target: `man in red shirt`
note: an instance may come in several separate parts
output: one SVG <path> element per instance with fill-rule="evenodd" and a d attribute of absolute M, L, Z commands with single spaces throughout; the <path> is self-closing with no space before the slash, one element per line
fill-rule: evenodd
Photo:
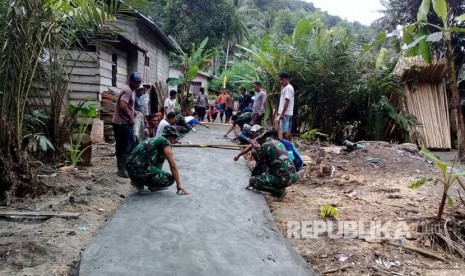
<path fill-rule="evenodd" d="M 222 124 L 223 120 L 224 112 L 226 108 L 225 103 L 226 105 L 227 96 L 226 89 L 224 88 L 221 89 L 221 93 L 218 97 L 216 102 L 219 106 L 220 116 L 220 121 Z"/>

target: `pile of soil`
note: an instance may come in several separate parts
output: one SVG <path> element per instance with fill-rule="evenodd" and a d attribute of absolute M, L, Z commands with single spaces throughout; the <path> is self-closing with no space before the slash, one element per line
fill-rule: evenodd
<path fill-rule="evenodd" d="M 442 195 L 442 187 L 427 184 L 415 190 L 407 188 L 409 184 L 426 176 L 436 176 L 440 172 L 429 162 L 419 155 L 414 145 L 393 145 L 382 142 L 365 142 L 366 150 L 343 151 L 343 147 L 326 147 L 301 143 L 300 148 L 301 153 L 311 157 L 314 161 L 312 165 L 305 167 L 304 177 L 288 189 L 288 195 L 280 202 L 267 195 L 266 199 L 279 228 L 298 252 L 321 274 L 346 275 L 465 275 L 465 262 L 456 254 L 446 254 L 441 246 L 431 243 L 421 225 L 426 221 L 433 221 Z M 391 235 L 400 221 L 407 226 L 407 232 L 411 234 L 395 238 L 391 237 L 378 238 L 360 236 L 349 238 L 330 238 L 327 233 L 316 236 L 295 235 L 289 227 L 302 226 L 302 222 L 331 222 L 333 226 L 343 221 L 362 222 L 367 225 L 391 221 L 392 225 L 386 228 Z M 443 218 L 457 220 L 464 211 L 457 190 L 464 194 L 457 184 L 448 192 L 455 201 L 454 208 L 446 208 Z M 419 248 L 445 258 L 447 262 L 440 261 L 397 246 L 389 245 L 388 242 Z M 327 204 L 336 207 L 340 214 L 335 218 L 320 218 L 320 207 Z"/>
<path fill-rule="evenodd" d="M 0 275 L 72 275 L 78 268 L 81 253 L 87 246 L 93 237 L 122 203 L 124 199 L 132 190 L 128 180 L 116 176 L 116 161 L 114 155 L 114 146 L 107 144 L 93 145 L 93 153 L 92 166 L 69 170 L 62 170 L 42 169 L 40 179 L 49 189 L 49 194 L 36 198 L 17 199 L 7 207 L 0 207 L 0 210 L 60 212 L 75 212 L 83 214 L 76 219 L 66 219 L 54 217 L 49 219 L 32 217 L 26 218 L 0 218 Z"/>

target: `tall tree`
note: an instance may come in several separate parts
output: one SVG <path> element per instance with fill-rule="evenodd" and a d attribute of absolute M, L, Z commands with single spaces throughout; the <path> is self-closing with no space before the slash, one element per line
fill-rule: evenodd
<path fill-rule="evenodd" d="M 213 48 L 223 44 L 229 40 L 235 38 L 240 40 L 243 36 L 245 31 L 242 27 L 240 19 L 236 12 L 235 8 L 229 0 L 170 0 L 165 2 L 158 0 L 156 2 L 158 6 L 163 8 L 162 12 L 158 11 L 155 15 L 157 22 L 162 22 L 162 26 L 165 33 L 175 38 L 179 44 L 184 50 L 188 50 L 192 42 L 199 46 L 205 37 L 209 37 L 209 44 L 206 48 Z"/>

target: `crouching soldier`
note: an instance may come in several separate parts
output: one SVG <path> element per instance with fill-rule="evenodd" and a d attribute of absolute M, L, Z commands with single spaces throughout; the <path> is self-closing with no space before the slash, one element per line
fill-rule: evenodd
<path fill-rule="evenodd" d="M 286 188 L 296 181 L 299 178 L 295 167 L 289 157 L 288 152 L 284 145 L 280 142 L 271 138 L 271 132 L 262 127 L 255 134 L 255 139 L 251 141 L 253 147 L 257 149 L 258 153 L 258 158 L 256 168 L 249 180 L 249 184 L 245 189 L 253 188 L 258 190 L 270 192 L 274 196 L 282 200 L 286 194 Z"/>
<path fill-rule="evenodd" d="M 232 118 L 231 118 L 233 122 L 232 126 L 230 128 L 224 136 L 225 138 L 229 135 L 228 134 L 232 132 L 236 126 L 237 125 L 239 126 L 241 131 L 242 131 L 245 124 L 250 124 L 250 123 L 252 120 L 252 115 L 254 115 L 250 112 L 248 112 L 242 113 L 238 112 L 238 114 L 232 116 Z"/>
<path fill-rule="evenodd" d="M 176 182 L 177 186 L 177 192 L 187 196 L 188 193 L 181 185 L 179 172 L 174 159 L 171 145 L 177 143 L 178 136 L 173 126 L 166 126 L 163 131 L 162 136 L 148 139 L 139 144 L 132 152 L 128 160 L 127 167 L 128 173 L 131 180 L 131 184 L 136 188 L 139 194 L 148 194 L 152 191 L 158 190 L 166 188 Z M 163 171 L 162 167 L 165 160 L 167 160 L 170 167 L 171 173 Z"/>

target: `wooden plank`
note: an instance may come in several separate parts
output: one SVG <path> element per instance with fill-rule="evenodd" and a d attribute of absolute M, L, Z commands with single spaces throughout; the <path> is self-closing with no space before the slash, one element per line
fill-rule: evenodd
<path fill-rule="evenodd" d="M 101 79 L 100 77 L 100 85 L 103 86 L 112 86 L 112 80 L 109 78 L 102 77 Z"/>
<path fill-rule="evenodd" d="M 90 76 L 99 75 L 100 71 L 99 72 L 99 68 L 87 68 L 77 67 L 79 68 L 75 68 L 71 71 L 71 68 L 66 68 L 68 69 L 67 72 L 72 74 L 73 75 L 79 75 Z"/>
<path fill-rule="evenodd" d="M 68 90 L 73 91 L 93 92 L 98 92 L 99 90 L 99 86 L 101 86 L 97 83 L 98 84 L 92 84 L 74 83 L 69 83 L 68 87 Z"/>
<path fill-rule="evenodd" d="M 105 68 L 103 69 L 110 70 L 111 72 L 112 68 L 112 64 L 111 60 L 109 61 L 101 59 L 99 62 L 100 69 L 101 68 Z"/>
<path fill-rule="evenodd" d="M 82 214 L 80 213 L 68 212 L 38 212 L 28 211 L 26 212 L 16 211 L 0 210 L 0 217 L 49 217 L 70 218 L 76 219 L 77 218 Z"/>
<path fill-rule="evenodd" d="M 80 61 L 66 60 L 65 63 L 66 66 L 73 67 L 71 66 L 78 67 L 91 68 L 95 68 L 99 67 L 98 62 L 96 61 Z"/>
<path fill-rule="evenodd" d="M 100 76 L 96 75 L 86 76 L 81 75 L 77 75 L 71 74 L 70 77 L 70 83 L 74 83 L 91 84 L 100 84 Z"/>
<path fill-rule="evenodd" d="M 105 49 L 99 49 L 98 53 L 99 60 L 105 60 L 110 61 L 112 60 L 112 56 L 111 53 L 110 53 Z"/>
<path fill-rule="evenodd" d="M 99 87 L 98 90 L 94 92 L 80 91 L 70 91 L 69 94 L 69 99 L 72 100 L 88 100 L 86 99 L 93 100 L 98 100 L 100 92 Z"/>
<path fill-rule="evenodd" d="M 64 58 L 67 60 L 75 60 L 77 59 L 81 61 L 90 62 L 97 62 L 98 58 L 96 53 L 95 52 L 85 51 L 87 52 L 74 51 L 70 51 L 66 57 Z"/>
<path fill-rule="evenodd" d="M 127 77 L 128 73 L 128 69 L 120 66 L 118 65 L 117 69 L 117 73 L 121 75 L 126 75 Z"/>
<path fill-rule="evenodd" d="M 128 75 L 120 74 L 118 72 L 117 77 L 117 81 L 123 82 L 127 82 L 128 80 Z"/>
<path fill-rule="evenodd" d="M 229 126 L 232 126 L 232 124 L 219 123 L 211 122 L 203 122 L 204 124 L 213 125 Z"/>
<path fill-rule="evenodd" d="M 112 71 L 104 68 L 100 68 L 99 72 L 100 72 L 101 77 L 109 78 L 111 81 L 112 77 Z"/>

